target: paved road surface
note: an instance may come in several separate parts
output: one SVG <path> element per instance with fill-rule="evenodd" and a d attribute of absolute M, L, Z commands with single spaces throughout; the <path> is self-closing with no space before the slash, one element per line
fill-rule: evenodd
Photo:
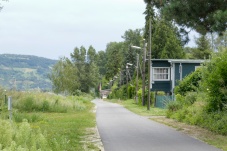
<path fill-rule="evenodd" d="M 166 126 L 150 120 L 146 118 L 135 114 L 129 111 L 121 106 L 117 104 L 106 102 L 99 99 L 95 99 L 97 100 L 93 100 L 97 107 L 96 117 L 98 129 L 104 146 L 105 151 L 221 151 L 198 140 L 181 133 L 171 128 Z"/>

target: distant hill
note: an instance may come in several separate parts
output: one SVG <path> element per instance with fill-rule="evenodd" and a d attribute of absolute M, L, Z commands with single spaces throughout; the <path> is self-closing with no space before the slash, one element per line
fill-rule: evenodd
<path fill-rule="evenodd" d="M 48 75 L 51 71 L 51 67 L 58 61 L 40 57 L 28 55 L 24 55 L 4 54 L 0 54 L 0 85 L 8 89 L 26 90 L 37 89 L 46 90 L 50 90 L 51 88 L 51 82 L 48 78 Z"/>

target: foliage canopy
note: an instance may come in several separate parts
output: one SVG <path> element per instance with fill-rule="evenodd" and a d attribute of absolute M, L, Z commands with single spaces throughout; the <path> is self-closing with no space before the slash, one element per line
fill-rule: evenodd
<path fill-rule="evenodd" d="M 221 33 L 225 31 L 227 27 L 227 4 L 226 6 L 227 1 L 225 0 L 205 0 L 201 1 L 195 0 L 143 0 L 147 3 L 149 3 L 161 10 L 161 11 L 168 19 L 173 20 L 180 26 L 194 29 L 198 32 L 204 35 L 205 33 L 212 32 L 216 32 Z"/>

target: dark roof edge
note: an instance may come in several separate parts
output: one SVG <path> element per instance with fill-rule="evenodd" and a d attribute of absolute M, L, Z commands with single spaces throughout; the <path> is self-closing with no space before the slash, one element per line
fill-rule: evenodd
<path fill-rule="evenodd" d="M 151 59 L 151 61 L 168 61 L 170 63 L 202 63 L 206 61 L 207 60 L 202 60 L 188 59 Z"/>

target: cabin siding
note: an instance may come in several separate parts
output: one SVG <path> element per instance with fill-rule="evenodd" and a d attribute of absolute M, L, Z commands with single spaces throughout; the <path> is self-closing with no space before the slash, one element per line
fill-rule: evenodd
<path fill-rule="evenodd" d="M 195 66 L 200 66 L 200 63 L 183 63 L 181 64 L 182 66 L 182 78 L 186 77 L 186 76 L 195 71 Z M 176 87 L 179 83 L 180 79 L 180 74 L 179 69 L 180 63 L 175 63 L 175 80 L 173 81 L 176 83 L 174 83 Z"/>
<path fill-rule="evenodd" d="M 169 81 L 155 81 L 155 84 L 153 84 L 152 89 L 152 91 L 163 91 L 167 93 L 170 92 L 171 88 L 171 82 Z"/>

